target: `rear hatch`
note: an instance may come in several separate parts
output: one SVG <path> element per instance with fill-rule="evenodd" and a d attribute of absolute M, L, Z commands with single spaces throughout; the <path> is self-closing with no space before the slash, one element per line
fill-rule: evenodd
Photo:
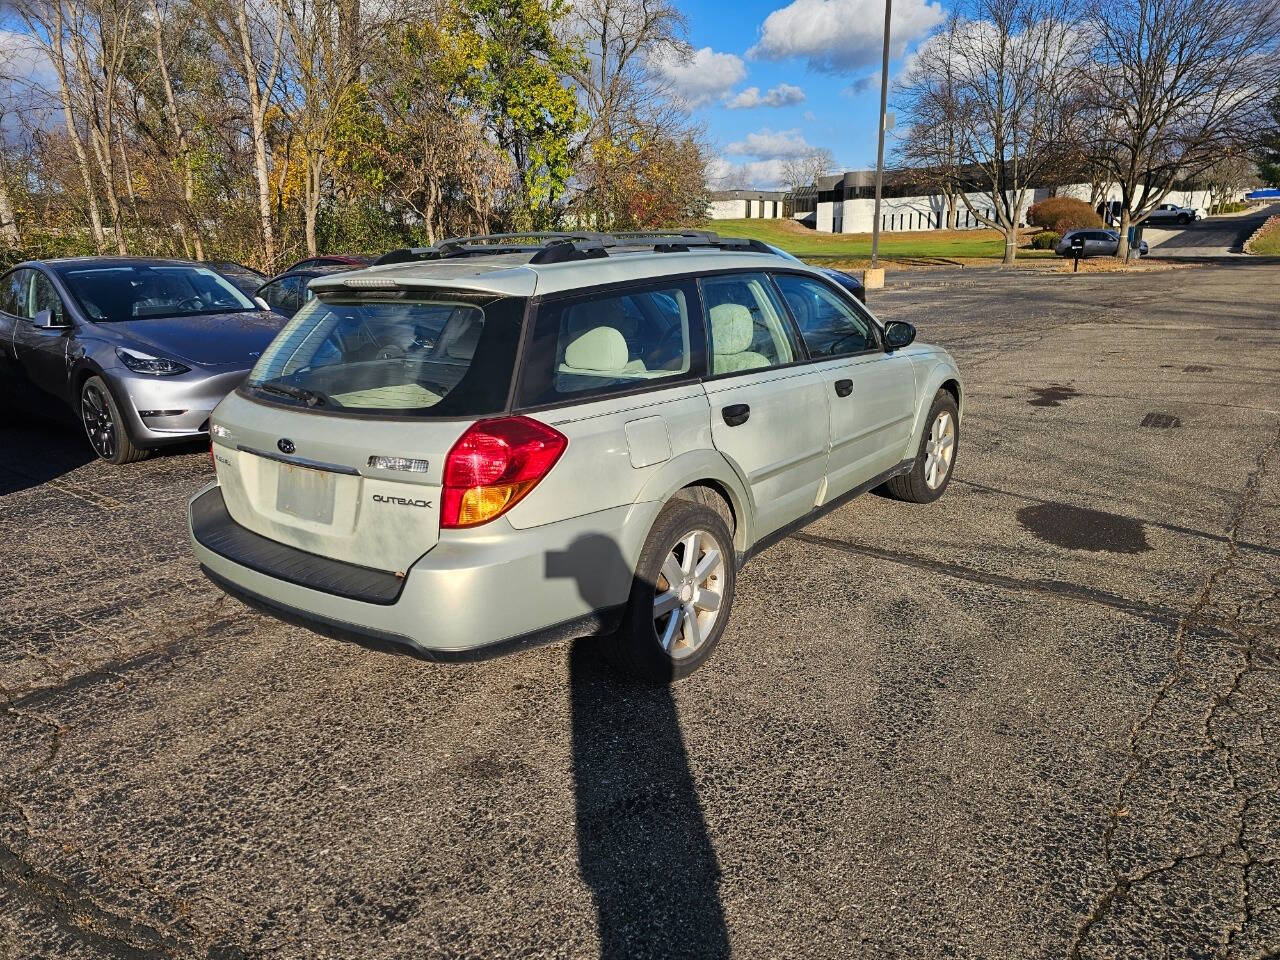
<path fill-rule="evenodd" d="M 212 429 L 215 469 L 230 516 L 243 527 L 270 539 L 320 556 L 375 569 L 402 573 L 439 541 L 443 465 L 450 449 L 474 420 L 504 412 L 524 313 L 525 299 L 454 291 L 414 291 L 409 296 L 325 294 L 304 306 L 265 352 L 241 390 L 227 398 L 214 413 Z"/>

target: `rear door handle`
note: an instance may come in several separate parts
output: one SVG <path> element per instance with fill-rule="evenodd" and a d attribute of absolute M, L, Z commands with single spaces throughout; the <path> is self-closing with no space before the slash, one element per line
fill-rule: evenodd
<path fill-rule="evenodd" d="M 725 423 L 731 427 L 738 426 L 748 421 L 750 413 L 750 407 L 746 404 L 739 403 L 726 406 L 722 410 L 722 416 Z"/>
<path fill-rule="evenodd" d="M 839 379 L 834 382 L 834 386 L 836 394 L 841 397 L 847 397 L 853 392 L 853 383 L 852 379 Z"/>

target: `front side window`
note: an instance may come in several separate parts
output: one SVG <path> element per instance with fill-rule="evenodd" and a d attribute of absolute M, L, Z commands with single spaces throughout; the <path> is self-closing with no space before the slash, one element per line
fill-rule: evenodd
<path fill-rule="evenodd" d="M 774 278 L 799 328 L 810 355 L 816 358 L 851 354 L 874 348 L 876 343 L 870 323 L 856 312 L 845 300 L 823 283 L 813 278 L 790 274 L 779 274 Z"/>
<path fill-rule="evenodd" d="M 68 266 L 59 268 L 59 274 L 89 318 L 97 322 L 121 322 L 139 319 L 257 310 L 255 304 L 226 279 L 210 268 L 173 264 L 130 264 L 115 266 Z"/>
<path fill-rule="evenodd" d="M 259 294 L 262 298 L 272 309 L 289 316 L 296 312 L 302 305 L 301 290 L 301 278 L 294 276 L 285 276 L 262 287 Z"/>
<path fill-rule="evenodd" d="M 785 365 L 802 358 L 781 306 L 766 275 L 744 273 L 705 278 L 700 281 L 710 337 L 709 352 L 712 376 Z"/>
<path fill-rule="evenodd" d="M 696 353 L 691 316 L 696 317 L 696 296 L 691 283 L 669 283 L 619 292 L 602 293 L 548 301 L 539 307 L 521 392 L 524 404 L 538 405 L 576 396 L 630 390 L 691 373 Z"/>
<path fill-rule="evenodd" d="M 31 303 L 30 310 L 32 319 L 43 310 L 49 310 L 55 322 L 61 324 L 65 322 L 62 300 L 52 282 L 47 276 L 37 271 L 34 275 L 31 292 Z"/>
<path fill-rule="evenodd" d="M 406 417 L 471 417 L 499 413 L 505 410 L 525 306 L 525 300 L 444 292 L 403 299 L 354 298 L 349 295 L 313 298 L 304 305 L 265 351 L 247 379 L 245 389 L 258 399 L 331 411 L 348 409 L 366 414 Z"/>

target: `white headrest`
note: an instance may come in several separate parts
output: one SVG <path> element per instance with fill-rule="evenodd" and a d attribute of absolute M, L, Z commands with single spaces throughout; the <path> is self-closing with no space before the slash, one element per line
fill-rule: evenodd
<path fill-rule="evenodd" d="M 629 351 L 623 335 L 615 327 L 599 326 L 582 333 L 570 343 L 565 352 L 564 363 L 566 367 L 595 372 L 619 372 L 625 367 L 629 359 Z"/>
<path fill-rule="evenodd" d="M 742 353 L 750 347 L 753 337 L 753 323 L 750 311 L 740 304 L 726 303 L 713 306 L 710 311 L 714 352 L 718 355 Z"/>

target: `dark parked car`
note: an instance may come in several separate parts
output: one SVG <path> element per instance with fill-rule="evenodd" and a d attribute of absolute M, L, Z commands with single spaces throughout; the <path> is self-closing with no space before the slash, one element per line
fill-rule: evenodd
<path fill-rule="evenodd" d="M 861 302 L 865 304 L 866 300 L 863 282 L 853 275 L 835 268 L 818 266 L 809 264 L 817 269 L 830 279 L 833 280 Z M 802 263 L 800 259 L 776 246 L 768 245 L 775 254 L 793 262 Z"/>
<path fill-rule="evenodd" d="M 1063 234 L 1055 248 L 1057 255 L 1065 257 L 1075 257 L 1075 252 L 1071 242 L 1074 237 L 1082 237 L 1084 242 L 1080 255 L 1083 258 L 1098 256 L 1117 256 L 1119 241 L 1119 233 L 1113 230 L 1087 229 L 1070 230 Z M 1139 256 L 1148 255 L 1148 243 L 1142 239 L 1139 248 Z"/>
<path fill-rule="evenodd" d="M 321 267 L 340 266 L 357 267 L 370 265 L 374 259 L 371 255 L 351 254 L 341 255 L 335 254 L 333 255 L 325 255 L 308 258 L 298 261 L 287 268 L 281 273 L 289 273 L 301 270 L 307 270 Z"/>
<path fill-rule="evenodd" d="M 14 389 L 20 400 L 44 410 L 54 398 L 77 414 L 98 457 L 118 465 L 142 459 L 153 448 L 207 434 L 209 415 L 226 394 L 235 389 L 282 326 L 282 318 L 260 307 L 206 263 L 139 258 L 78 258 L 24 262 L 0 276 L 0 384 Z"/>
<path fill-rule="evenodd" d="M 266 275 L 250 267 L 233 261 L 206 261 L 206 265 L 212 267 L 233 284 L 241 292 L 251 297 L 255 294 L 256 290 L 268 279 Z"/>
<path fill-rule="evenodd" d="M 349 264 L 335 264 L 315 267 L 289 270 L 273 278 L 258 288 L 255 295 L 266 303 L 271 310 L 287 318 L 293 316 L 311 297 L 308 287 L 311 280 L 328 274 L 348 272 L 358 268 Z"/>

